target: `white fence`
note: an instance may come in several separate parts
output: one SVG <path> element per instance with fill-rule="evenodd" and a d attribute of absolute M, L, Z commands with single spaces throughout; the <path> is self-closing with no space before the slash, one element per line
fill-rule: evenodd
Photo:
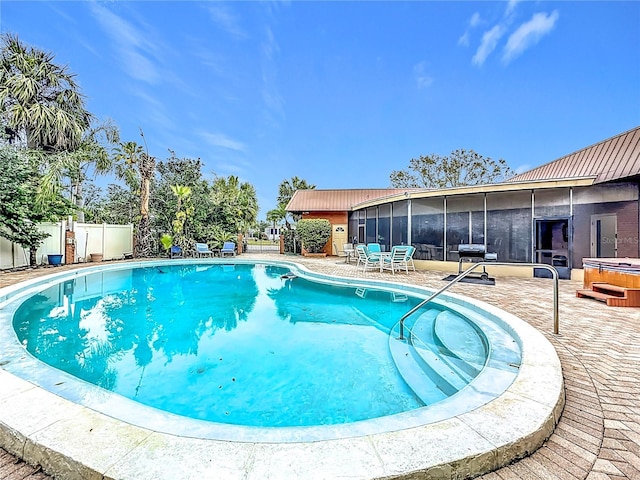
<path fill-rule="evenodd" d="M 90 224 L 73 222 L 72 228 L 75 233 L 75 256 L 73 263 L 89 261 L 90 254 L 95 253 L 102 254 L 104 260 L 123 258 L 124 254 L 133 251 L 133 225 Z M 37 251 L 37 264 L 47 264 L 49 254 L 65 254 L 65 235 L 67 228 L 67 222 L 63 221 L 56 223 L 44 223 L 39 225 L 39 229 L 50 234 L 44 241 Z M 29 265 L 29 251 L 0 237 L 0 269 L 14 268 Z"/>

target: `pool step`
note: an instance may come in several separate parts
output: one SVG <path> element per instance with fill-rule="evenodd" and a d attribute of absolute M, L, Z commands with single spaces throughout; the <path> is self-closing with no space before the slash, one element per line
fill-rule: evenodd
<path fill-rule="evenodd" d="M 443 381 L 441 377 L 423 360 L 418 360 L 415 355 L 414 348 L 407 340 L 398 340 L 399 334 L 399 325 L 397 324 L 392 330 L 389 337 L 389 342 L 390 352 L 399 372 L 407 384 L 422 401 L 427 405 L 437 402 L 446 398 L 451 394 L 455 392 L 449 384 Z M 434 314 L 429 311 L 422 315 L 437 315 L 437 310 Z M 411 324 L 406 323 L 404 327 L 411 328 Z"/>
<path fill-rule="evenodd" d="M 484 338 L 475 325 L 465 319 L 465 315 L 474 313 L 463 309 L 467 313 L 461 313 L 434 308 L 414 317 L 409 317 L 405 324 L 405 341 L 399 341 L 399 325 L 395 326 L 390 335 L 390 350 L 399 371 L 407 383 L 425 403 L 429 404 L 452 395 L 469 384 L 485 367 L 486 355 L 488 347 Z"/>
<path fill-rule="evenodd" d="M 447 347 L 436 334 L 436 330 L 439 324 L 442 331 L 442 324 L 451 327 L 450 336 L 452 337 L 470 328 L 466 320 L 452 311 L 436 311 L 435 316 L 420 316 L 416 321 L 411 330 L 410 343 L 414 348 L 414 354 L 429 365 L 450 387 L 455 392 L 467 385 L 479 372 L 482 367 L 469 364 L 468 360 Z M 452 339 L 451 343 L 456 344 Z"/>
<path fill-rule="evenodd" d="M 470 380 L 478 375 L 482 369 L 487 358 L 489 347 L 484 336 L 474 324 L 458 314 L 450 311 L 443 311 L 437 317 L 433 326 L 434 343 L 444 350 L 446 357 L 451 359 L 456 368 Z"/>

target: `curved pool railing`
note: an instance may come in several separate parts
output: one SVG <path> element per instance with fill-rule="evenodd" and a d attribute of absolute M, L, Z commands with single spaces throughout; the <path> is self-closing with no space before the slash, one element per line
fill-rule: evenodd
<path fill-rule="evenodd" d="M 400 331 L 398 340 L 405 340 L 404 331 L 404 324 L 407 318 L 424 306 L 467 276 L 473 271 L 480 266 L 492 265 L 495 266 L 511 266 L 541 268 L 549 270 L 552 274 L 554 282 L 554 306 L 553 313 L 554 323 L 553 334 L 559 334 L 559 317 L 558 296 L 559 298 L 558 274 L 557 270 L 552 266 L 546 264 L 532 263 L 518 263 L 496 262 L 490 262 L 482 261 L 474 264 L 467 269 L 452 280 L 446 285 L 418 304 L 401 317 L 399 324 Z"/>

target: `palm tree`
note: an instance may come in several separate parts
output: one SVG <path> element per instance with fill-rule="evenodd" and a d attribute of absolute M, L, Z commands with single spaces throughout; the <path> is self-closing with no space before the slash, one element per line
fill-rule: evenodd
<path fill-rule="evenodd" d="M 63 66 L 56 65 L 52 54 L 23 44 L 16 35 L 5 34 L 0 37 L 1 49 L 0 60 L 0 123 L 8 136 L 8 142 L 29 148 L 31 157 L 37 160 L 45 173 L 37 197 L 37 204 L 43 205 L 55 199 L 62 185 L 63 177 L 70 177 L 70 200 L 78 207 L 79 221 L 83 220 L 83 202 L 82 185 L 90 165 L 95 167 L 96 172 L 103 173 L 109 169 L 108 155 L 103 143 L 112 143 L 118 139 L 118 129 L 108 122 L 92 127 L 93 116 L 85 109 L 84 98 L 81 94 L 72 74 Z"/>
<path fill-rule="evenodd" d="M 285 209 L 296 190 L 315 189 L 315 185 L 307 183 L 306 180 L 298 178 L 296 175 L 290 178 L 292 179 L 282 181 L 279 187 L 279 192 L 277 200 L 279 208 Z M 291 214 L 295 222 L 300 219 L 300 215 Z M 286 217 L 284 217 L 287 228 L 289 228 L 289 223 L 287 222 Z"/>
<path fill-rule="evenodd" d="M 136 191 L 140 185 L 140 176 L 138 167 L 141 157 L 144 152 L 143 147 L 132 141 L 127 142 L 121 142 L 113 150 L 113 158 L 115 165 L 115 169 L 116 175 L 119 179 L 124 180 L 131 190 Z"/>
<path fill-rule="evenodd" d="M 276 208 L 268 211 L 266 215 L 266 220 L 273 223 L 274 234 L 275 232 L 277 223 L 284 219 L 288 226 L 288 222 L 286 222 L 286 218 L 287 212 L 284 207 L 280 206 Z"/>
<path fill-rule="evenodd" d="M 59 152 L 42 156 L 39 163 L 46 164 L 46 173 L 43 177 L 39 197 L 40 201 L 46 203 L 59 191 L 63 177 L 68 177 L 70 181 L 70 200 L 78 209 L 78 221 L 84 222 L 84 201 L 83 184 L 87 180 L 89 168 L 93 167 L 95 173 L 103 174 L 112 170 L 113 166 L 106 145 L 110 145 L 118 141 L 119 137 L 118 129 L 109 120 L 99 125 L 93 126 L 85 131 L 81 142 L 76 149 L 70 152 Z"/>
<path fill-rule="evenodd" d="M 193 216 L 194 208 L 190 199 L 192 192 L 191 187 L 182 185 L 172 185 L 171 189 L 178 202 L 175 217 L 172 223 L 174 236 L 174 243 L 180 246 L 184 251 L 187 247 L 189 242 L 186 237 L 185 230 L 185 226 L 188 219 Z"/>
<path fill-rule="evenodd" d="M 250 227 L 256 222 L 259 209 L 255 187 L 247 182 L 240 184 L 239 196 L 238 198 L 241 211 L 241 225 L 240 225 L 242 233 L 246 236 Z"/>
<path fill-rule="evenodd" d="M 74 80 L 75 75 L 68 72 L 66 67 L 55 65 L 53 54 L 22 44 L 17 35 L 5 34 L 0 37 L 2 49 L 0 56 L 0 119 L 11 143 L 24 143 L 28 148 L 47 151 L 73 151 L 82 141 L 83 134 L 89 127 L 92 116 L 85 108 L 83 96 Z"/>
<path fill-rule="evenodd" d="M 114 150 L 114 159 L 117 176 L 125 181 L 132 190 L 138 192 L 140 200 L 140 217 L 136 234 L 135 256 L 153 256 L 153 248 L 149 215 L 149 204 L 151 180 L 155 169 L 155 157 L 150 156 L 135 142 L 122 142 Z"/>
<path fill-rule="evenodd" d="M 231 175 L 227 177 L 219 177 L 214 180 L 212 187 L 212 199 L 217 211 L 219 212 L 218 221 L 223 224 L 223 228 L 234 233 L 244 232 L 248 226 L 254 223 L 257 217 L 258 210 L 258 206 L 255 188 L 250 184 L 243 182 L 241 183 L 237 176 Z"/>

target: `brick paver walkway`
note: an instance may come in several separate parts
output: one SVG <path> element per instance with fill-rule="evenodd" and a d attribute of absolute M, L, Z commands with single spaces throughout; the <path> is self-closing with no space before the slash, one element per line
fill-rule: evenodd
<path fill-rule="evenodd" d="M 543 279 L 500 278 L 494 287 L 459 283 L 451 291 L 484 301 L 517 315 L 543 332 L 556 348 L 562 363 L 566 392 L 566 406 L 555 432 L 540 449 L 530 456 L 502 469 L 483 476 L 482 480 L 581 480 L 640 480 L 640 308 L 609 307 L 593 300 L 575 298 L 575 290 L 581 286 L 578 282 L 560 281 L 560 336 L 552 334 L 552 281 Z M 390 280 L 438 288 L 444 285 L 442 272 L 412 272 L 408 275 L 358 271 L 353 264 L 345 264 L 342 259 L 331 257 L 325 259 L 247 254 L 241 258 L 269 258 L 294 261 L 316 271 L 339 276 Z M 19 479 L 40 480 L 48 477 L 0 449 L 0 478 L 14 480 Z M 0 287 L 55 270 L 37 269 L 28 271 L 0 274 Z M 78 266 L 64 266 L 59 269 L 74 268 Z"/>

